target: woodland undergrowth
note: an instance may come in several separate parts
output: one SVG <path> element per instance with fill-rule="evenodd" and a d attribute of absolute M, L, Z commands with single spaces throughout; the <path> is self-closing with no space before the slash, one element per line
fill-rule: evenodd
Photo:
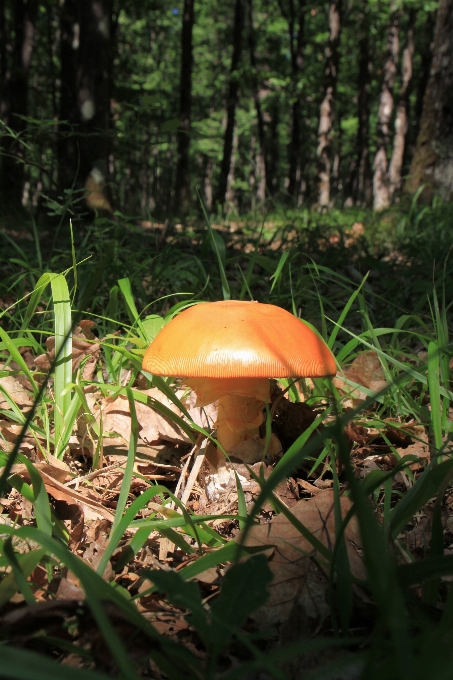
<path fill-rule="evenodd" d="M 180 679 L 288 678 L 449 679 L 452 665 L 453 595 L 453 514 L 451 286 L 451 208 L 436 201 L 425 208 L 415 201 L 381 216 L 355 211 L 319 214 L 306 210 L 274 210 L 272 214 L 188 222 L 165 231 L 166 226 L 138 220 L 97 218 L 88 224 L 2 224 L 0 232 L 0 653 L 2 678 L 135 679 L 139 677 Z M 232 465 L 235 482 L 215 497 L 208 497 L 205 484 L 209 446 L 215 441 L 215 408 L 197 409 L 192 393 L 178 380 L 150 375 L 140 369 L 143 353 L 163 325 L 194 301 L 223 299 L 257 300 L 282 306 L 315 326 L 334 353 L 339 368 L 335 379 L 274 382 L 273 401 L 261 433 L 262 463 Z"/>

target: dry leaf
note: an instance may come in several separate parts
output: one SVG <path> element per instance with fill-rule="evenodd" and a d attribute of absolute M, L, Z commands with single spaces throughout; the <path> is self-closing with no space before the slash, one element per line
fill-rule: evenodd
<path fill-rule="evenodd" d="M 328 578 L 323 566 L 319 566 L 323 561 L 310 544 L 282 514 L 275 516 L 271 523 L 253 526 L 246 536 L 245 545 L 251 546 L 264 545 L 274 545 L 273 549 L 268 549 L 269 565 L 273 573 L 273 581 L 269 589 L 271 599 L 253 616 L 262 627 L 286 622 L 294 605 L 302 607 L 307 617 L 321 623 L 329 614 L 329 607 L 327 601 Z M 330 550 L 335 542 L 335 524 L 333 503 L 334 495 L 332 490 L 326 490 L 317 494 L 314 498 L 297 502 L 291 509 L 296 518 Z M 347 550 L 352 573 L 359 579 L 366 579 L 365 567 L 356 547 L 361 545 L 357 520 L 353 516 L 345 532 Z M 340 498 L 342 517 L 346 515 L 352 504 L 346 496 Z"/>
<path fill-rule="evenodd" d="M 64 501 L 70 504 L 80 504 L 84 509 L 86 508 L 96 515 L 96 518 L 103 518 L 113 522 L 115 516 L 105 508 L 102 503 L 92 497 L 94 492 L 83 489 L 84 493 L 75 491 L 63 484 L 61 480 L 67 478 L 67 472 L 46 463 L 39 463 L 34 466 L 39 470 L 47 492 L 58 501 Z M 18 474 L 26 482 L 30 483 L 31 479 L 26 466 L 22 464 L 18 464 L 13 467 L 12 472 Z"/>
<path fill-rule="evenodd" d="M 138 410 L 137 413 L 139 423 L 143 428 L 147 427 L 150 433 L 156 431 L 160 439 L 176 443 L 184 442 L 185 443 L 191 443 L 190 439 L 183 430 L 170 419 L 151 408 L 152 407 L 139 403 L 140 417 Z M 183 417 L 182 413 L 172 401 L 156 388 L 142 391 L 143 393 L 159 402 L 179 417 Z M 180 390 L 175 393 L 179 399 L 185 391 Z M 147 441 L 144 437 L 140 434 L 143 439 Z"/>
<path fill-rule="evenodd" d="M 123 441 L 118 444 L 124 443 L 128 444 L 131 436 L 131 424 L 129 403 L 127 397 L 120 395 L 112 400 L 107 399 L 105 407 L 101 407 L 102 413 L 102 426 L 104 435 L 107 433 L 117 433 Z M 98 424 L 100 424 L 99 410 L 95 415 Z M 108 439 L 108 444 L 113 445 L 114 437 Z"/>
<path fill-rule="evenodd" d="M 13 401 L 23 410 L 30 408 L 33 404 L 33 398 L 29 391 L 22 386 L 14 376 L 5 376 L 0 378 L 0 385 Z M 2 391 L 0 391 L 0 409 L 10 409 L 10 406 Z M 0 371 L 10 370 L 9 367 L 4 367 L 4 365 L 0 365 Z"/>
<path fill-rule="evenodd" d="M 415 462 L 409 465 L 411 470 L 416 471 L 426 466 L 430 460 L 430 449 L 428 440 L 428 436 L 424 427 L 419 425 L 416 431 L 417 440 L 405 448 L 398 448 L 397 451 L 402 458 L 409 455 L 417 456 L 420 462 Z"/>
<path fill-rule="evenodd" d="M 383 369 L 377 351 L 371 350 L 360 353 L 354 360 L 350 366 L 344 369 L 344 374 L 347 379 L 364 386 L 374 392 L 378 392 L 387 386 Z M 354 403 L 364 401 L 368 398 L 366 394 L 358 389 L 354 389 L 346 383 L 340 378 L 334 378 L 333 382 L 336 387 L 344 392 L 349 393 Z"/>
<path fill-rule="evenodd" d="M 83 331 L 81 326 L 76 326 L 72 335 L 72 371 L 76 371 L 84 359 L 88 356 L 89 358 L 84 367 L 82 374 L 83 380 L 91 380 L 94 374 L 97 360 L 99 359 L 101 347 L 99 343 L 91 341 L 95 336 L 91 333 L 91 328 L 94 324 L 90 321 L 82 321 L 81 324 L 86 332 L 88 329 L 88 337 Z M 47 353 L 37 356 L 34 360 L 37 367 L 44 371 L 50 370 L 51 366 L 55 359 L 55 336 L 50 336 L 46 341 Z"/>
<path fill-rule="evenodd" d="M 250 465 L 263 460 L 265 449 L 265 440 L 256 435 L 241 442 L 232 448 L 229 452 L 229 456 L 233 461 L 237 459 L 242 462 Z M 282 452 L 282 447 L 278 438 L 272 432 L 267 451 L 266 462 L 271 464 Z"/>
<path fill-rule="evenodd" d="M 72 583 L 66 578 L 62 578 L 59 585 L 57 590 L 56 597 L 59 600 L 79 600 L 81 601 L 85 599 L 85 594 L 83 590 L 76 585 Z"/>

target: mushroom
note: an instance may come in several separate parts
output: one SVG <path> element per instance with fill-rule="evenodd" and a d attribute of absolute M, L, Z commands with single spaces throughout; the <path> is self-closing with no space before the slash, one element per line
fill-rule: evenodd
<path fill-rule="evenodd" d="M 172 319 L 158 334 L 146 352 L 143 361 L 143 369 L 155 375 L 180 377 L 197 394 L 197 407 L 218 401 L 217 438 L 220 445 L 228 452 L 241 442 L 257 434 L 264 419 L 263 410 L 265 402 L 270 402 L 270 378 L 309 377 L 326 377 L 336 374 L 335 359 L 324 341 L 302 321 L 280 307 L 256 302 L 238 301 L 221 301 L 194 305 Z"/>

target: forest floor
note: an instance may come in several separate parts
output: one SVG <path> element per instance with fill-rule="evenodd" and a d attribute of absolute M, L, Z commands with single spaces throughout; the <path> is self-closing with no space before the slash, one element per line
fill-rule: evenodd
<path fill-rule="evenodd" d="M 71 241 L 61 228 L 57 239 L 50 229 L 2 227 L 0 302 L 0 524 L 0 635 L 3 677 L 8 678 L 207 678 L 412 678 L 446 678 L 445 669 L 453 661 L 449 633 L 453 616 L 453 444 L 451 309 L 452 266 L 447 254 L 453 243 L 448 205 L 426 208 L 409 207 L 378 218 L 364 212 L 313 214 L 308 211 L 282 212 L 271 219 L 232 219 L 211 229 L 196 223 L 162 239 L 162 225 L 96 220 Z M 317 328 L 337 358 L 338 372 L 334 379 L 273 382 L 271 409 L 258 437 L 213 477 L 216 406 L 197 408 L 194 394 L 179 381 L 154 377 L 140 369 L 143 352 L 166 321 L 192 301 L 228 298 L 273 303 L 294 312 Z"/>

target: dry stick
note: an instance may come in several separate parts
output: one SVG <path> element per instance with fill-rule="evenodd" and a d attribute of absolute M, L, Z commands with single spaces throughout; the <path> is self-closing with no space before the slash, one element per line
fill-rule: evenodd
<path fill-rule="evenodd" d="M 205 458 L 206 445 L 202 449 L 199 450 L 192 469 L 183 494 L 181 498 L 181 502 L 185 505 L 189 498 Z M 206 439 L 203 443 L 207 441 Z"/>
<path fill-rule="evenodd" d="M 175 491 L 175 495 L 177 498 L 183 483 L 183 479 L 190 463 L 193 454 L 196 456 L 193 468 L 190 475 L 181 498 L 181 502 L 185 505 L 189 497 L 205 457 L 204 448 L 202 452 L 201 448 L 206 440 L 202 435 L 200 435 L 183 468 Z M 174 551 L 174 543 L 165 537 L 161 537 L 159 544 L 159 560 L 163 561 L 167 558 L 167 553 Z M 168 506 L 174 508 L 175 506 L 174 501 Z"/>
<path fill-rule="evenodd" d="M 98 469 L 89 473 L 88 474 L 73 478 L 64 484 L 66 486 L 71 486 L 74 484 L 78 484 L 79 482 L 91 480 L 115 468 L 119 467 L 123 463 L 117 462 L 100 469 Z"/>

